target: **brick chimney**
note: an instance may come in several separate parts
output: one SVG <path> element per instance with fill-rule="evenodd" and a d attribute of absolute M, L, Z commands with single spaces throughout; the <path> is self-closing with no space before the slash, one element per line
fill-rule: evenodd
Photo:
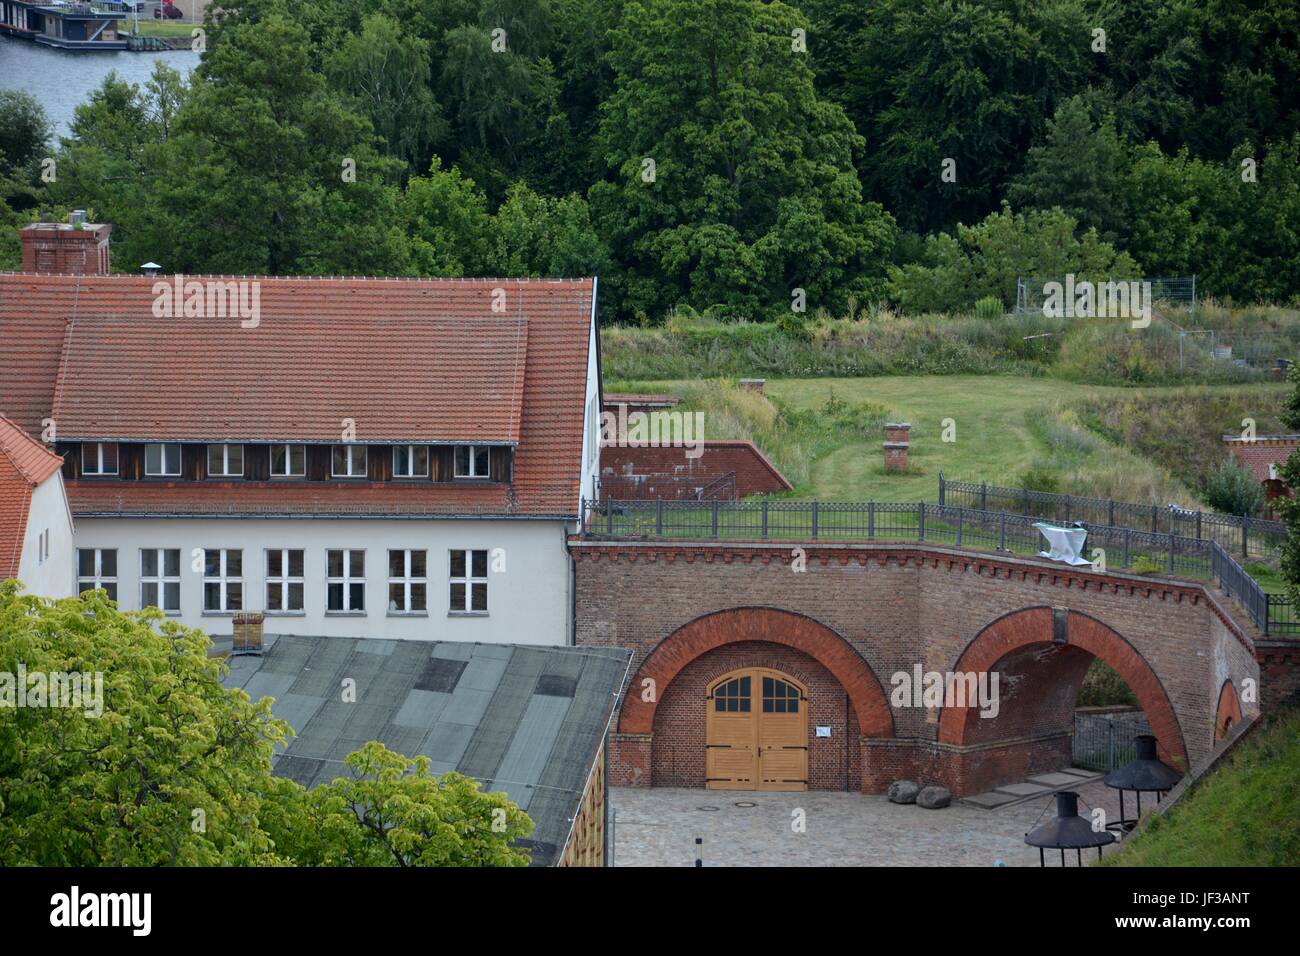
<path fill-rule="evenodd" d="M 887 471 L 906 471 L 908 467 L 908 453 L 910 445 L 910 423 L 885 423 L 885 429 L 884 454 L 885 458 L 884 463 Z"/>
<path fill-rule="evenodd" d="M 21 229 L 22 257 L 22 272 L 92 275 L 105 275 L 110 273 L 110 258 L 109 237 L 112 229 L 111 225 L 84 223 L 84 213 L 73 212 L 69 223 L 35 223 Z"/>

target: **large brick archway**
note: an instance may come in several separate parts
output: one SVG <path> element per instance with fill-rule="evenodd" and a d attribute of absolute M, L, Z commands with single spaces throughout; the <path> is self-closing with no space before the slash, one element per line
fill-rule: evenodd
<path fill-rule="evenodd" d="M 1183 732 L 1168 694 L 1151 666 L 1121 634 L 1099 620 L 1081 612 L 1040 606 L 1020 609 L 1000 617 L 981 630 L 964 649 L 951 670 L 962 673 L 989 673 L 1011 666 L 1023 683 L 1016 706 L 1023 712 L 1046 707 L 1049 694 L 1055 690 L 1042 678 L 1035 680 L 1033 655 L 1040 655 L 1042 671 L 1049 673 L 1067 668 L 1081 676 L 1076 665 L 1082 651 L 1105 662 L 1121 676 L 1137 698 L 1157 738 L 1162 760 L 1175 761 L 1184 771 L 1189 765 Z M 938 742 L 964 748 L 983 737 L 978 707 L 953 707 L 944 708 L 939 716 Z"/>
<path fill-rule="evenodd" d="M 708 651 L 736 642 L 765 642 L 790 647 L 807 654 L 828 670 L 845 690 L 854 710 L 862 737 L 893 737 L 893 717 L 885 694 L 877 678 L 860 654 L 836 632 L 807 616 L 770 607 L 741 607 L 710 613 L 690 621 L 665 638 L 644 660 L 630 684 L 620 712 L 619 734 L 651 734 L 661 696 L 682 669 Z"/>

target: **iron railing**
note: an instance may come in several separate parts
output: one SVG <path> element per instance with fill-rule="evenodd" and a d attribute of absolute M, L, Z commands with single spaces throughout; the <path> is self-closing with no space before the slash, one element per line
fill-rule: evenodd
<path fill-rule="evenodd" d="M 1042 550 L 1042 539 L 1034 523 L 1044 520 L 1039 516 L 924 503 L 763 500 L 730 501 L 583 499 L 580 533 L 586 538 L 620 540 L 704 540 L 885 542 L 946 544 L 966 548 L 1034 555 Z M 1074 524 L 1087 529 L 1087 555 L 1096 568 L 1167 574 L 1212 581 L 1238 601 L 1264 636 L 1299 634 L 1293 607 L 1283 595 L 1269 595 L 1216 540 L 1080 522 Z"/>
<path fill-rule="evenodd" d="M 1033 515 L 1064 524 L 1076 521 L 1094 524 L 1217 541 L 1224 548 L 1246 557 L 1275 554 L 1288 535 L 1284 522 L 1169 506 L 1142 504 L 1009 487 L 950 480 L 939 474 L 938 504 Z"/>
<path fill-rule="evenodd" d="M 1135 739 L 1139 734 L 1151 734 L 1150 725 L 1141 711 L 1107 714 L 1076 713 L 1074 719 L 1074 734 L 1072 740 L 1073 765 L 1091 770 L 1110 771 L 1126 765 L 1136 757 Z"/>

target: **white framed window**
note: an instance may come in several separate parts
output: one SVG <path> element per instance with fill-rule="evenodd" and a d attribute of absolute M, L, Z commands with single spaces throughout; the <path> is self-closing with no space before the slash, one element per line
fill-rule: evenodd
<path fill-rule="evenodd" d="M 206 612 L 223 613 L 242 610 L 242 549 L 204 549 L 203 610 Z"/>
<path fill-rule="evenodd" d="M 306 446 L 295 444 L 276 444 L 271 446 L 271 462 L 270 473 L 272 477 L 285 478 L 305 476 L 305 470 Z"/>
<path fill-rule="evenodd" d="M 451 550 L 450 554 L 449 605 L 451 614 L 486 614 L 488 609 L 487 600 L 487 550 Z"/>
<path fill-rule="evenodd" d="M 338 613 L 365 613 L 365 550 L 327 550 L 327 612 Z"/>
<path fill-rule="evenodd" d="M 597 396 L 593 394 L 589 403 L 587 412 L 588 418 L 588 468 L 599 459 L 600 443 L 600 410 Z"/>
<path fill-rule="evenodd" d="M 268 549 L 266 553 L 266 593 L 265 610 L 269 613 L 300 613 L 304 611 L 304 551 L 300 549 Z"/>
<path fill-rule="evenodd" d="M 181 446 L 177 443 L 148 443 L 145 447 L 145 472 L 147 476 L 179 476 L 181 469 Z"/>
<path fill-rule="evenodd" d="M 140 554 L 140 608 L 157 607 L 168 613 L 180 613 L 180 549 L 141 549 Z"/>
<path fill-rule="evenodd" d="M 48 528 L 41 532 L 37 539 L 38 561 L 38 565 L 42 565 L 49 557 L 49 548 L 50 532 Z"/>
<path fill-rule="evenodd" d="M 393 478 L 412 478 L 429 477 L 429 466 L 428 445 L 398 445 L 393 447 Z"/>
<path fill-rule="evenodd" d="M 455 446 L 455 463 L 454 472 L 456 478 L 487 478 L 489 473 L 489 446 Z"/>
<path fill-rule="evenodd" d="M 389 591 L 388 610 L 390 614 L 423 614 L 427 612 L 427 550 L 389 550 Z"/>
<path fill-rule="evenodd" d="M 116 549 L 88 549 L 78 549 L 78 578 L 77 587 L 78 593 L 101 588 L 107 592 L 110 599 L 116 601 L 118 572 Z"/>
<path fill-rule="evenodd" d="M 82 455 L 82 475 L 117 475 L 119 470 L 118 463 L 118 445 L 114 443 L 89 443 L 81 445 Z"/>
<path fill-rule="evenodd" d="M 240 444 L 212 444 L 207 447 L 207 460 L 208 476 L 213 477 L 241 477 L 243 473 L 243 458 L 244 446 Z"/>
<path fill-rule="evenodd" d="M 367 445 L 334 445 L 332 452 L 332 477 L 365 477 L 367 473 Z"/>

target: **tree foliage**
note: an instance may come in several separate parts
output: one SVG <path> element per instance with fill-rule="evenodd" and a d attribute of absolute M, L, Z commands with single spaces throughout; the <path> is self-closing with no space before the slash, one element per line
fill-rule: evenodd
<path fill-rule="evenodd" d="M 0 700 L 8 700 L 0 709 L 0 866 L 302 865 L 306 866 L 523 865 L 528 853 L 511 843 L 532 830 L 531 820 L 501 794 L 481 793 L 476 782 L 456 774 L 431 776 L 426 758 L 410 760 L 373 741 L 348 757 L 344 776 L 311 791 L 271 774 L 271 753 L 293 731 L 273 716 L 269 697 L 253 703 L 243 691 L 221 685 L 222 662 L 208 656 L 209 642 L 202 632 L 185 629 L 156 610 L 120 613 L 102 590 L 55 602 L 23 595 L 13 581 L 0 583 Z M 17 705 L 17 679 L 62 674 L 102 675 L 102 695 L 81 698 L 77 707 Z"/>

